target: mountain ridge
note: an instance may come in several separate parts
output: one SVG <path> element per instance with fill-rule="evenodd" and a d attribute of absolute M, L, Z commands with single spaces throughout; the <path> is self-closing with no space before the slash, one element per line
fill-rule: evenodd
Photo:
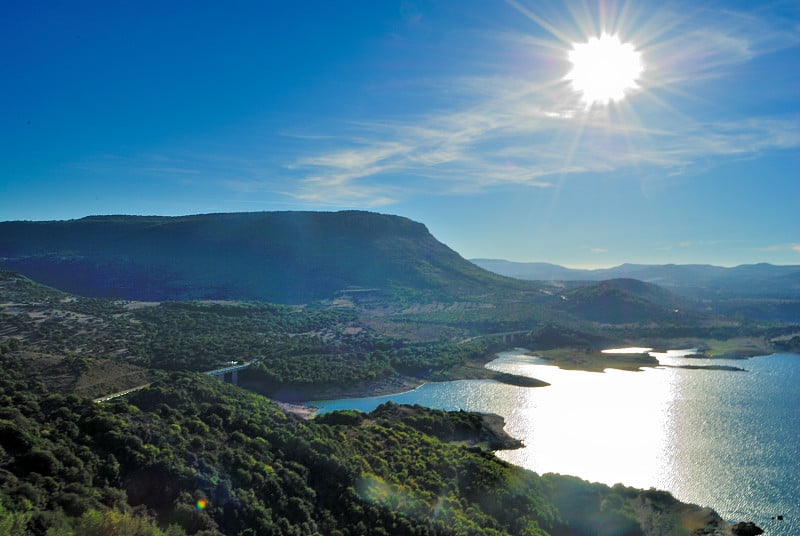
<path fill-rule="evenodd" d="M 321 212 L 283 212 L 220 213 L 184 216 L 93 216 L 75 220 L 40 222 L 0 222 L 0 267 L 25 274 L 36 280 L 80 295 L 159 301 L 177 299 L 256 299 L 290 304 L 330 298 L 336 293 L 351 288 L 377 288 L 387 293 L 418 292 L 449 296 L 481 292 L 492 285 L 507 290 L 533 288 L 533 285 L 497 275 L 477 267 L 434 238 L 423 224 L 401 217 L 361 211 Z"/>
<path fill-rule="evenodd" d="M 620 278 L 631 278 L 654 283 L 670 288 L 704 288 L 730 290 L 735 286 L 742 286 L 746 283 L 759 283 L 758 289 L 748 289 L 760 294 L 766 291 L 789 291 L 800 295 L 800 265 L 775 265 L 767 263 L 744 264 L 732 267 L 725 267 L 708 264 L 641 264 L 625 263 L 610 268 L 590 269 L 581 269 L 569 268 L 555 264 L 539 262 L 519 262 L 496 259 L 475 258 L 470 261 L 483 268 L 496 273 L 525 280 L 548 281 L 597 281 Z M 787 279 L 792 283 L 787 287 L 785 283 Z M 746 287 L 739 290 L 746 293 Z"/>
<path fill-rule="evenodd" d="M 566 288 L 595 284 L 600 281 L 623 278 L 630 278 L 658 285 L 684 298 L 682 303 L 676 304 L 676 308 L 693 309 L 707 313 L 729 316 L 741 316 L 759 320 L 792 323 L 800 323 L 800 265 L 774 265 L 766 263 L 745 264 L 734 267 L 724 267 L 705 264 L 679 264 L 651 265 L 626 263 L 615 267 L 591 270 L 566 268 L 562 266 L 546 263 L 523 263 L 494 259 L 471 259 L 476 265 L 499 274 L 524 280 L 560 285 Z"/>

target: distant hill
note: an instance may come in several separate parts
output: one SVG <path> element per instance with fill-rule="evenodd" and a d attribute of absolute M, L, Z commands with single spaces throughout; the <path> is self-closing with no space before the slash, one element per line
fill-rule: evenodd
<path fill-rule="evenodd" d="M 605 323 L 636 323 L 646 318 L 653 321 L 676 320 L 678 314 L 682 320 L 686 315 L 684 310 L 687 306 L 687 301 L 658 286 L 633 279 L 614 279 L 579 287 L 563 293 L 564 309 L 578 317 L 591 321 Z"/>
<path fill-rule="evenodd" d="M 656 284 L 686 299 L 675 307 L 692 308 L 713 314 L 744 317 L 761 320 L 796 323 L 800 321 L 800 265 L 778 266 L 764 263 L 738 266 L 729 268 L 709 265 L 658 265 L 624 264 L 613 268 L 592 270 L 571 269 L 549 263 L 523 263 L 492 259 L 472 259 L 476 265 L 499 274 L 524 280 L 550 282 L 567 282 L 566 287 L 572 288 L 610 279 L 633 279 Z"/>
<path fill-rule="evenodd" d="M 43 283 L 84 296 L 147 300 L 232 299 L 262 300 L 283 303 L 299 303 L 328 298 L 341 291 L 375 289 L 383 293 L 420 293 L 430 296 L 461 296 L 493 290 L 509 291 L 534 287 L 530 284 L 502 277 L 477 267 L 434 238 L 424 225 L 402 217 L 355 211 L 336 212 L 272 212 L 200 215 L 180 217 L 120 216 L 94 216 L 72 221 L 0 222 L 0 268 L 16 271 Z"/>
<path fill-rule="evenodd" d="M 627 264 L 605 269 L 572 269 L 553 264 L 536 262 L 527 263 L 493 259 L 470 259 L 474 264 L 495 273 L 524 280 L 545 281 L 599 281 L 611 279 L 628 278 L 657 284 L 683 294 L 696 296 L 705 293 L 722 293 L 745 296 L 774 297 L 800 296 L 800 265 L 778 266 L 764 263 L 738 266 L 729 268 L 710 265 L 695 264 L 679 265 L 674 264 L 660 265 Z"/>
<path fill-rule="evenodd" d="M 675 319 L 673 310 L 692 311 L 694 305 L 657 286 L 628 278 L 600 284 L 551 285 L 520 280 L 492 273 L 468 261 L 434 238 L 423 224 L 402 217 L 358 211 L 335 212 L 272 212 L 199 215 L 178 217 L 140 216 L 96 216 L 67 221 L 0 222 L 0 269 L 16 271 L 36 281 L 80 296 L 152 301 L 173 301 L 203 299 L 242 300 L 295 304 L 346 297 L 346 302 L 407 305 L 438 302 L 472 302 L 470 313 L 478 324 L 499 316 L 507 323 L 518 320 L 527 327 L 530 318 L 586 321 L 615 324 Z M 447 321 L 465 322 L 468 317 L 450 312 L 438 314 Z M 566 269 L 555 266 L 552 273 L 564 273 Z"/>

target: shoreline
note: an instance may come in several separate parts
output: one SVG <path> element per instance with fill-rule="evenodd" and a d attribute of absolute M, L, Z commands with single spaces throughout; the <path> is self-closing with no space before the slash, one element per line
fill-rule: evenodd
<path fill-rule="evenodd" d="M 466 379 L 483 379 L 494 371 L 484 368 L 476 369 L 501 356 L 504 352 L 499 352 L 483 359 L 464 364 L 446 371 L 429 371 L 425 375 L 407 376 L 395 375 L 378 381 L 348 389 L 348 395 L 338 398 L 355 398 L 351 395 L 366 396 L 384 396 L 417 389 L 422 385 L 438 381 L 452 381 Z M 669 502 L 667 510 L 678 513 L 683 521 L 690 527 L 703 527 L 708 535 L 725 536 L 734 536 L 756 534 L 755 525 L 721 517 L 716 511 L 708 507 L 699 507 L 684 500 L 673 499 Z M 491 432 L 491 439 L 501 442 L 481 447 L 492 451 L 516 449 L 521 446 L 522 441 L 505 430 L 506 424 L 504 417 L 491 413 L 482 413 L 484 429 Z M 655 514 L 650 512 L 651 509 L 659 515 L 663 515 L 664 505 L 653 498 L 665 497 L 664 492 L 651 491 L 646 496 L 648 500 L 636 502 L 633 506 L 648 520 L 655 519 Z M 663 365 L 684 368 L 700 368 L 714 370 L 743 370 L 728 364 L 714 364 L 715 358 L 709 364 Z M 307 419 L 313 418 L 317 409 L 301 404 L 297 404 Z M 519 349 L 515 353 L 532 355 L 538 353 Z M 549 362 L 549 366 L 558 366 L 556 362 Z M 467 442 L 465 446 L 478 446 Z M 396 386 L 401 386 L 405 389 L 397 390 Z M 766 352 L 760 355 L 767 355 L 774 352 Z"/>
<path fill-rule="evenodd" d="M 507 384 L 525 387 L 542 387 L 550 385 L 539 379 L 491 370 L 485 366 L 498 358 L 500 353 L 511 351 L 517 348 L 510 348 L 479 358 L 470 360 L 447 369 L 431 370 L 418 375 L 396 373 L 366 384 L 352 385 L 322 385 L 311 387 L 286 388 L 271 392 L 266 386 L 250 383 L 246 388 L 265 395 L 279 404 L 287 412 L 305 419 L 314 417 L 317 409 L 307 405 L 309 401 L 352 398 L 367 398 L 397 395 L 412 391 L 428 383 L 468 380 L 492 380 Z M 528 356 L 540 358 L 546 365 L 568 370 L 578 370 L 590 372 L 602 372 L 606 369 L 634 371 L 665 366 L 693 369 L 745 371 L 741 368 L 718 365 L 661 365 L 658 359 L 647 354 L 603 354 L 598 350 L 594 351 L 572 348 L 556 348 L 549 350 L 524 350 Z M 689 359 L 730 359 L 745 360 L 761 355 L 767 355 L 775 352 L 766 347 L 757 350 L 752 347 L 735 352 L 713 353 L 708 343 L 698 343 L 690 346 L 701 348 L 701 354 L 694 356 L 685 356 Z M 665 341 L 658 341 L 658 347 L 684 347 L 690 344 L 670 344 Z M 713 346 L 720 341 L 710 341 Z"/>
<path fill-rule="evenodd" d="M 489 369 L 475 369 L 481 363 L 488 363 L 499 357 L 501 351 L 483 360 L 475 360 L 446 371 L 431 371 L 427 374 L 416 376 L 393 375 L 378 381 L 348 389 L 348 394 L 337 398 L 348 398 L 382 396 L 397 394 L 414 390 L 427 383 L 476 379 L 484 379 L 493 372 Z M 744 523 L 722 518 L 714 509 L 697 507 L 693 504 L 675 499 L 680 504 L 675 508 L 696 508 L 689 516 L 693 522 L 699 522 L 709 530 L 708 534 L 724 536 L 757 534 L 749 531 L 755 526 L 751 523 Z M 493 413 L 482 413 L 484 427 L 495 435 L 494 439 L 506 439 L 508 443 L 498 444 L 488 450 L 512 450 L 522 446 L 522 441 L 505 430 L 506 421 L 503 417 Z M 276 401 L 285 411 L 290 410 L 298 417 L 305 419 L 313 419 L 317 409 L 300 402 L 294 404 Z M 737 367 L 722 365 L 681 365 L 680 368 L 700 368 L 714 370 L 744 370 Z M 768 355 L 775 352 L 767 352 L 759 355 Z M 756 356 L 747 356 L 740 359 L 748 359 Z M 559 366 L 555 363 L 547 363 L 551 366 Z M 525 351 L 529 356 L 535 353 Z M 396 390 L 401 385 L 404 389 Z"/>
<path fill-rule="evenodd" d="M 541 387 L 550 385 L 546 382 L 525 376 L 496 371 L 485 368 L 485 365 L 497 358 L 497 352 L 483 358 L 470 360 L 448 369 L 433 370 L 418 374 L 409 374 L 395 373 L 368 383 L 353 385 L 331 384 L 311 386 L 283 386 L 276 388 L 258 382 L 240 378 L 239 386 L 267 397 L 281 404 L 294 405 L 304 405 L 308 401 L 347 398 L 363 398 L 395 395 L 411 391 L 429 383 L 468 380 L 492 380 L 507 384 L 525 387 Z"/>

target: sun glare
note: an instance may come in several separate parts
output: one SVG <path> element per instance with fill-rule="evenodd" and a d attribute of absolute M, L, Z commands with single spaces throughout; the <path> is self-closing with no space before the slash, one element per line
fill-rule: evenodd
<path fill-rule="evenodd" d="M 574 43 L 568 57 L 573 69 L 564 78 L 570 81 L 573 88 L 581 94 L 581 98 L 588 108 L 596 104 L 606 105 L 613 101 L 618 102 L 623 100 L 628 93 L 639 88 L 637 82 L 644 68 L 641 59 L 641 53 L 630 43 L 622 43 L 617 35 L 602 33 L 600 37 L 592 37 L 585 43 Z"/>

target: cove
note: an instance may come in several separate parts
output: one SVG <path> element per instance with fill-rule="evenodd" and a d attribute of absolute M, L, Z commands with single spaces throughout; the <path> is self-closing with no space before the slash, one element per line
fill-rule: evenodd
<path fill-rule="evenodd" d="M 668 490 L 680 500 L 712 507 L 728 520 L 751 519 L 771 534 L 800 534 L 800 478 L 800 355 L 776 354 L 736 362 L 682 357 L 678 352 L 657 355 L 662 365 L 738 365 L 747 372 L 662 367 L 634 372 L 607 370 L 603 373 L 561 370 L 519 350 L 500 353 L 487 367 L 494 370 L 537 378 L 552 384 L 548 387 L 524 388 L 486 380 L 469 380 L 426 384 L 414 390 L 390 396 L 308 402 L 323 412 L 354 408 L 366 412 L 389 400 L 403 404 L 418 404 L 439 409 L 491 412 L 506 418 L 506 431 L 526 444 L 523 449 L 496 452 L 500 458 L 540 473 L 552 472 L 575 475 L 590 481 Z M 784 521 L 772 519 L 783 514 Z"/>

